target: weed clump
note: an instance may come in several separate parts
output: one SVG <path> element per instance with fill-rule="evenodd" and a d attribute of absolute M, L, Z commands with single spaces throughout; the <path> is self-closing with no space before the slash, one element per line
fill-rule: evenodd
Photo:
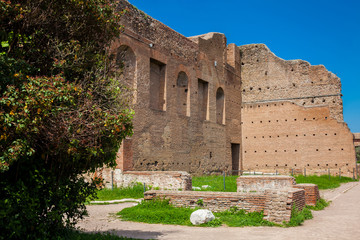
<path fill-rule="evenodd" d="M 291 227 L 300 226 L 305 220 L 312 219 L 313 217 L 313 216 L 310 209 L 306 207 L 301 211 L 300 212 L 294 204 L 292 208 L 291 218 L 289 222 L 285 222 L 282 224 L 286 227 Z"/>
<path fill-rule="evenodd" d="M 306 206 L 308 209 L 317 211 L 322 210 L 326 207 L 329 206 L 330 202 L 325 200 L 325 199 L 320 198 L 316 203 L 316 205 L 314 206 Z"/>

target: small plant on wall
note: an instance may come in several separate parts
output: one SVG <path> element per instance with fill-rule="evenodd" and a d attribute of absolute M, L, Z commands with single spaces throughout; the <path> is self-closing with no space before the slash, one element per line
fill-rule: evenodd
<path fill-rule="evenodd" d="M 197 200 L 196 203 L 199 207 L 203 207 L 204 205 L 203 198 L 202 200 L 201 198 Z"/>

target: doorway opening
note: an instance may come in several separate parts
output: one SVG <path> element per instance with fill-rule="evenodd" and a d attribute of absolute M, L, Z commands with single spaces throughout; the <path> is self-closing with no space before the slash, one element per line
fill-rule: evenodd
<path fill-rule="evenodd" d="M 232 166 L 232 170 L 231 175 L 239 175 L 240 171 L 240 144 L 232 143 L 231 144 L 231 150 Z"/>

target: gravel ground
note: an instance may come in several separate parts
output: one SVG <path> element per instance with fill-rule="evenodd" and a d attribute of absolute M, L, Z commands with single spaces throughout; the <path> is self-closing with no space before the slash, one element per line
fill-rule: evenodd
<path fill-rule="evenodd" d="M 343 185 L 335 190 L 327 190 L 321 192 L 322 197 L 333 202 L 332 204 L 323 211 L 313 212 L 314 218 L 306 221 L 302 226 L 291 228 L 269 227 L 247 227 L 239 228 L 221 227 L 213 228 L 193 227 L 169 225 L 139 223 L 122 221 L 114 215 L 123 208 L 134 206 L 137 203 L 125 203 L 106 205 L 91 205 L 87 207 L 89 214 L 83 221 L 79 222 L 78 227 L 84 231 L 89 232 L 109 232 L 121 236 L 143 239 L 202 239 L 206 238 L 207 240 L 216 239 L 275 239 L 279 240 L 286 239 L 305 239 L 309 240 L 314 239 L 360 239 L 360 184 L 357 182 L 352 182 Z"/>

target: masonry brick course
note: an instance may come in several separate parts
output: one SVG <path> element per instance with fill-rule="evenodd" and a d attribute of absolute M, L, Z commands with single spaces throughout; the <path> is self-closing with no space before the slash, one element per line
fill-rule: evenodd
<path fill-rule="evenodd" d="M 101 171 L 101 175 L 105 182 L 105 187 L 111 188 L 111 181 L 114 185 L 112 186 L 123 187 L 133 186 L 131 185 L 138 183 L 144 184 L 149 187 L 156 188 L 164 190 L 192 190 L 192 179 L 190 174 L 186 172 L 180 171 L 123 171 L 120 169 L 110 170 L 112 169 L 105 169 Z"/>
<path fill-rule="evenodd" d="M 315 206 L 317 201 L 321 198 L 320 197 L 318 186 L 315 184 L 297 184 L 293 186 L 293 188 L 304 189 L 305 191 L 305 203 L 306 205 Z"/>
<path fill-rule="evenodd" d="M 265 172 L 278 172 L 282 174 L 290 174 L 292 170 L 297 174 L 300 173 L 304 174 L 304 168 L 307 174 L 326 174 L 329 169 L 332 175 L 338 175 L 340 169 L 343 176 L 353 177 L 353 170 L 356 166 L 353 140 L 353 136 L 345 123 L 342 123 L 330 117 L 329 108 L 325 107 L 303 107 L 291 102 L 266 102 L 268 103 L 247 104 L 242 107 L 243 127 L 243 166 L 246 171 L 247 169 Z"/>
<path fill-rule="evenodd" d="M 267 190 L 268 189 L 277 189 L 292 188 L 295 182 L 295 178 L 290 176 L 284 176 L 278 175 L 272 176 L 244 175 L 237 178 L 237 192 L 244 192 L 259 191 L 263 192 Z"/>

